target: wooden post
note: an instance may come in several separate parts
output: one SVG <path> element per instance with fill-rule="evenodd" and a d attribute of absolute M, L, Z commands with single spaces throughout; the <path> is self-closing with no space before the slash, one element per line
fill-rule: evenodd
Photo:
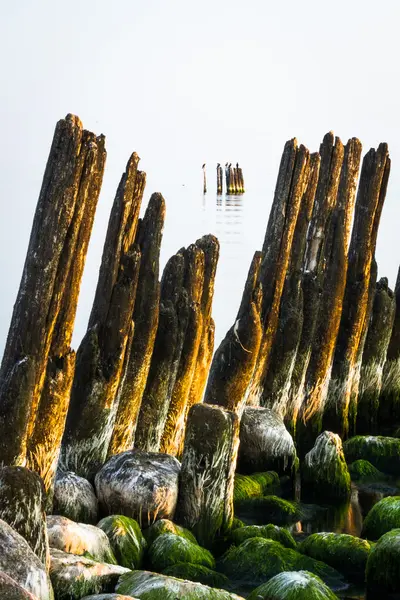
<path fill-rule="evenodd" d="M 203 194 L 206 194 L 207 192 L 206 174 L 206 164 L 204 163 L 202 167 L 203 173 Z"/>
<path fill-rule="evenodd" d="M 45 378 L 49 352 L 71 265 L 76 241 L 88 191 L 93 189 L 92 180 L 98 176 L 96 169 L 98 152 L 98 141 L 92 133 L 83 132 L 80 120 L 71 114 L 57 123 L 35 215 L 21 283 L 14 309 L 0 372 L 0 454 L 3 464 L 16 465 L 25 465 L 27 440 L 33 432 L 41 393 Z M 104 142 L 99 141 L 100 148 Z"/>
<path fill-rule="evenodd" d="M 222 168 L 219 162 L 217 165 L 217 193 L 218 195 L 222 195 L 223 189 L 223 185 Z"/>

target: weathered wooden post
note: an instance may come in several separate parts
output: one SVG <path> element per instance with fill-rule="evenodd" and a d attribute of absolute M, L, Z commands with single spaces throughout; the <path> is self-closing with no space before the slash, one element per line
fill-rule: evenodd
<path fill-rule="evenodd" d="M 229 194 L 230 192 L 230 176 L 229 163 L 225 163 L 225 176 L 226 190 L 226 194 Z"/>
<path fill-rule="evenodd" d="M 239 193 L 243 194 L 245 191 L 244 181 L 242 167 L 241 169 L 238 165 L 238 173 L 239 189 Z"/>
<path fill-rule="evenodd" d="M 132 448 L 138 416 L 150 366 L 158 324 L 159 314 L 160 289 L 159 276 L 159 259 L 161 242 L 165 216 L 165 202 L 161 194 L 153 194 L 150 200 L 143 220 L 139 220 L 136 242 L 140 249 L 141 257 L 139 277 L 133 314 L 133 320 L 135 324 L 135 330 L 127 365 L 119 394 L 119 403 L 112 436 L 109 448 L 109 455 L 116 454 Z"/>
<path fill-rule="evenodd" d="M 370 295 L 370 280 L 378 227 L 387 187 L 390 169 L 390 161 L 387 144 L 380 144 L 378 150 L 372 149 L 364 157 L 356 203 L 354 222 L 349 252 L 347 276 L 341 319 L 334 357 L 331 378 L 329 385 L 327 402 L 323 419 L 323 428 L 340 434 L 345 438 L 349 430 L 349 411 L 351 396 L 354 392 L 353 379 L 358 367 L 357 363 L 361 361 L 359 346 L 369 318 L 368 309 Z"/>
<path fill-rule="evenodd" d="M 232 166 L 232 163 L 230 163 L 228 168 L 229 170 L 229 188 L 227 188 L 228 195 L 229 194 L 235 194 L 236 190 L 235 178 L 234 169 Z"/>
<path fill-rule="evenodd" d="M 369 322 L 368 331 L 363 352 L 358 396 L 356 430 L 356 434 L 378 434 L 378 419 L 379 401 L 382 385 L 383 370 L 393 327 L 396 306 L 394 294 L 390 289 L 386 278 L 381 278 L 376 285 L 372 312 Z"/>
<path fill-rule="evenodd" d="M 246 403 L 249 387 L 258 355 L 262 333 L 260 317 L 262 295 L 260 285 L 257 281 L 261 262 L 261 252 L 256 252 L 253 258 L 248 275 L 241 303 L 235 323 L 228 332 L 215 353 L 211 366 L 205 396 L 205 403 L 217 405 L 237 413 L 240 417 Z"/>
<path fill-rule="evenodd" d="M 82 180 L 87 182 L 85 186 L 81 186 L 78 194 L 76 210 L 69 230 L 69 243 L 71 256 L 71 264 L 51 342 L 44 384 L 41 394 L 34 427 L 27 443 L 27 466 L 41 475 L 47 494 L 47 507 L 51 508 L 54 485 L 61 443 L 68 409 L 75 364 L 75 353 L 70 349 L 80 287 L 98 199 L 101 187 L 106 157 L 104 145 L 104 136 L 96 139 L 97 151 L 96 164 L 91 178 L 84 172 L 90 169 L 92 165 L 85 165 L 82 174 Z"/>
<path fill-rule="evenodd" d="M 261 320 L 263 328 L 263 334 L 257 361 L 252 380 L 248 403 L 256 405 L 263 401 L 263 393 L 264 383 L 269 364 L 270 355 L 278 323 L 280 302 L 290 257 L 292 241 L 302 198 L 309 179 L 309 151 L 303 146 L 297 147 L 297 141 L 293 139 L 285 144 L 280 166 L 273 203 L 268 223 L 262 251 L 262 260 L 260 268 L 259 279 L 262 286 L 263 296 L 261 311 Z"/>
<path fill-rule="evenodd" d="M 150 368 L 138 418 L 135 439 L 135 447 L 148 452 L 158 452 L 167 417 L 172 394 L 180 361 L 189 318 L 189 298 L 184 285 L 185 261 L 182 251 L 170 258 L 165 267 L 161 283 L 161 296 L 159 321 Z"/>
<path fill-rule="evenodd" d="M 64 467 L 90 480 L 105 461 L 113 429 L 118 403 L 118 393 L 124 373 L 133 335 L 132 313 L 135 301 L 141 254 L 134 241 L 138 223 L 138 217 L 144 186 L 144 178 L 137 168 L 139 157 L 133 153 L 122 177 L 111 212 L 96 292 L 87 332 L 78 349 L 75 373 L 63 442 L 61 460 Z"/>
<path fill-rule="evenodd" d="M 325 222 L 325 233 L 315 271 L 317 295 L 306 299 L 314 305 L 312 328 L 314 332 L 309 349 L 310 356 L 306 372 L 302 403 L 299 415 L 298 432 L 298 442 L 301 447 L 299 453 L 304 454 L 311 449 L 317 436 L 321 433 L 322 415 L 327 394 L 333 358 L 341 317 L 347 270 L 347 256 L 361 154 L 361 143 L 354 137 L 347 144 L 345 148 L 336 142 L 334 148 L 338 147 L 337 159 L 335 165 L 335 152 L 332 153 L 330 180 L 332 184 L 326 189 Z"/>
<path fill-rule="evenodd" d="M 185 421 L 191 386 L 193 380 L 202 333 L 203 318 L 200 304 L 203 290 L 205 261 L 203 251 L 193 243 L 183 253 L 185 264 L 184 287 L 188 293 L 189 305 L 188 323 L 180 360 L 172 393 L 160 447 L 160 451 L 176 456 L 180 449 L 180 442 L 185 425 Z"/>
<path fill-rule="evenodd" d="M 297 350 L 300 340 L 303 324 L 303 290 L 302 286 L 303 274 L 302 270 L 307 238 L 307 233 L 312 214 L 320 167 L 320 156 L 317 152 L 310 156 L 310 177 L 302 199 L 293 239 L 290 262 L 286 276 L 282 294 L 277 332 L 271 353 L 270 365 L 267 372 L 264 387 L 264 404 L 287 419 L 290 425 L 295 408 L 296 398 L 291 398 L 291 383 L 293 370 L 296 364 Z"/>
<path fill-rule="evenodd" d="M 206 175 L 206 166 L 205 162 L 202 166 L 203 174 L 203 194 L 206 194 L 207 190 Z"/>
<path fill-rule="evenodd" d="M 395 289 L 395 303 L 396 307 L 394 321 L 387 353 L 386 361 L 383 369 L 381 393 L 379 400 L 378 415 L 378 430 L 381 435 L 392 435 L 397 431 L 400 420 L 400 269 L 399 267 Z"/>
<path fill-rule="evenodd" d="M 236 414 L 215 406 L 204 404 L 196 404 L 189 412 L 181 469 L 178 502 L 175 515 L 176 522 L 191 529 L 202 546 L 210 547 L 216 535 L 229 530 L 233 519 L 233 494 L 234 478 L 239 440 L 239 420 Z"/>
<path fill-rule="evenodd" d="M 98 154 L 104 151 L 104 141 L 88 132 L 83 132 L 80 120 L 72 115 L 68 115 L 57 123 L 35 215 L 21 283 L 14 309 L 0 372 L 0 459 L 4 464 L 21 465 L 26 463 L 27 441 L 34 429 L 40 397 L 45 379 L 54 328 L 57 322 L 68 280 L 80 226 L 86 205 L 88 210 L 97 186 L 92 182 L 98 178 Z"/>
<path fill-rule="evenodd" d="M 217 193 L 218 195 L 222 195 L 223 189 L 223 183 L 222 168 L 219 162 L 217 165 Z"/>

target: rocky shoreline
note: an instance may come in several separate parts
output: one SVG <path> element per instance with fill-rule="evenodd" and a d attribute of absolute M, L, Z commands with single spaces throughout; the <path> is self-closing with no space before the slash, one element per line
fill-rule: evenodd
<path fill-rule="evenodd" d="M 158 192 L 151 196 L 143 217 L 139 219 L 147 175 L 138 169 L 140 157 L 133 152 L 122 175 L 111 212 L 88 330 L 76 352 L 70 348 L 81 280 L 106 161 L 105 138 L 84 130 L 79 119 L 70 114 L 57 124 L 35 216 L 25 265 L 0 371 L 0 597 L 10 600 L 203 599 L 299 600 L 400 598 L 400 358 L 399 279 L 393 293 L 384 277 L 377 281 L 375 246 L 390 173 L 390 159 L 386 143 L 368 152 L 361 161 L 361 143 L 354 137 L 345 146 L 330 131 L 315 154 L 292 139 L 285 144 L 263 248 L 254 255 L 235 322 L 215 352 L 212 304 L 220 243 L 209 234 L 170 257 L 160 278 L 159 260 L 166 209 L 164 198 Z"/>

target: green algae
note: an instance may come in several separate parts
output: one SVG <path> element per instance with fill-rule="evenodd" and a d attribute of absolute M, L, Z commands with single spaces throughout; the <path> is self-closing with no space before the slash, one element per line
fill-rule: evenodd
<path fill-rule="evenodd" d="M 299 547 L 299 551 L 306 555 L 318 560 L 322 561 L 336 569 L 351 579 L 360 580 L 364 580 L 365 568 L 371 548 L 371 544 L 367 541 L 347 534 L 321 532 L 310 535 L 307 539 L 303 541 Z"/>
<path fill-rule="evenodd" d="M 236 530 L 231 533 L 230 538 L 233 544 L 239 545 L 249 538 L 259 537 L 269 539 L 279 542 L 283 546 L 288 548 L 297 549 L 297 545 L 292 535 L 288 530 L 272 524 L 261 526 L 254 525 L 252 526 L 246 526 Z"/>
<path fill-rule="evenodd" d="M 279 486 L 279 478 L 278 474 L 272 471 L 260 473 L 255 473 L 251 475 L 242 475 L 237 473 L 235 476 L 234 487 L 234 501 L 235 505 L 246 499 L 265 496 L 275 489 Z"/>
<path fill-rule="evenodd" d="M 348 468 L 349 470 L 352 481 L 363 483 L 380 481 L 385 480 L 387 476 L 373 465 L 367 460 L 359 459 L 350 464 Z"/>
<path fill-rule="evenodd" d="M 400 475 L 400 439 L 381 436 L 357 436 L 347 440 L 344 444 L 344 450 L 347 461 L 350 463 L 360 459 L 367 460 L 375 467 L 382 472 L 393 475 Z"/>
<path fill-rule="evenodd" d="M 162 574 L 180 579 L 182 579 L 197 582 L 215 588 L 225 588 L 229 582 L 228 578 L 224 575 L 202 565 L 187 563 L 178 563 L 165 569 Z"/>
<path fill-rule="evenodd" d="M 305 571 L 299 571 L 297 572 L 284 572 L 275 576 L 268 582 L 258 587 L 249 595 L 247 600 L 337 600 L 337 596 L 324 583 L 321 579 L 312 573 Z"/>
<path fill-rule="evenodd" d="M 290 571 L 307 570 L 317 575 L 330 586 L 340 586 L 343 579 L 342 575 L 332 567 L 322 562 L 301 554 L 293 549 L 284 547 L 279 543 L 270 539 L 258 538 L 249 538 L 239 546 L 232 546 L 217 563 L 217 570 L 223 573 L 231 580 L 245 584 L 259 585 L 281 572 Z"/>
<path fill-rule="evenodd" d="M 301 516 L 301 511 L 298 504 L 273 495 L 260 498 L 251 498 L 241 501 L 240 505 L 237 509 L 238 516 L 244 520 L 248 519 L 252 521 L 281 525 L 290 524 L 300 520 Z"/>
<path fill-rule="evenodd" d="M 198 543 L 193 533 L 189 530 L 172 522 L 171 520 L 165 519 L 161 519 L 156 521 L 148 528 L 143 530 L 143 534 L 149 546 L 151 545 L 156 538 L 166 533 L 171 533 L 184 538 L 194 543 Z"/>
<path fill-rule="evenodd" d="M 206 549 L 180 536 L 170 533 L 166 533 L 156 538 L 149 548 L 148 557 L 151 567 L 157 572 L 161 572 L 168 567 L 181 563 L 189 563 L 202 565 L 211 569 L 215 568 L 215 560 L 211 553 Z"/>
<path fill-rule="evenodd" d="M 400 496 L 389 496 L 376 503 L 368 514 L 364 522 L 362 533 L 362 536 L 371 540 L 378 540 L 383 535 L 391 530 L 400 528 Z"/>
<path fill-rule="evenodd" d="M 241 528 L 245 526 L 245 523 L 238 518 L 236 517 L 234 517 L 232 522 L 231 531 Z"/>
<path fill-rule="evenodd" d="M 367 599 L 372 600 L 389 597 L 394 598 L 389 594 L 399 593 L 400 587 L 400 528 L 391 531 L 383 535 L 372 549 L 367 562 L 366 570 L 367 592 Z"/>
<path fill-rule="evenodd" d="M 116 590 L 117 593 L 140 597 L 141 600 L 175 600 L 182 597 L 186 600 L 244 600 L 239 597 L 224 590 L 215 589 L 196 582 L 192 582 L 145 571 L 135 571 L 120 577 Z"/>
<path fill-rule="evenodd" d="M 130 569 L 137 569 L 141 567 L 147 544 L 138 523 L 134 519 L 121 515 L 114 515 L 103 518 L 97 526 L 105 532 L 110 542 L 111 547 L 119 565 L 123 566 Z"/>
<path fill-rule="evenodd" d="M 313 448 L 305 457 L 302 467 L 302 490 L 306 496 L 322 499 L 329 503 L 339 500 L 347 499 L 351 493 L 351 480 L 344 454 L 341 439 L 337 434 L 326 431 L 317 437 L 317 439 Z"/>

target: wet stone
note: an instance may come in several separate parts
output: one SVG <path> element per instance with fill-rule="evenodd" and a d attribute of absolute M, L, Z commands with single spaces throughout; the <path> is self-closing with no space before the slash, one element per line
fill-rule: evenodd
<path fill-rule="evenodd" d="M 92 524 L 97 523 L 98 517 L 98 502 L 93 487 L 89 481 L 69 471 L 70 472 L 58 472 L 56 480 L 54 494 L 53 514 L 64 516 L 76 522 Z"/>

